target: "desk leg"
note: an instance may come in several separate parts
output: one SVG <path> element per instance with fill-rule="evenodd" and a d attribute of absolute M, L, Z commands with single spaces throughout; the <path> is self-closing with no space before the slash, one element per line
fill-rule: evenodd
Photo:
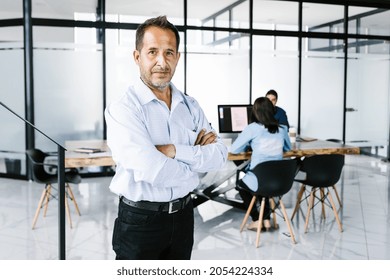
<path fill-rule="evenodd" d="M 212 184 L 201 190 L 196 189 L 192 192 L 193 196 L 193 202 L 194 208 L 201 204 L 209 200 L 211 200 L 219 202 L 239 209 L 246 210 L 247 208 L 242 201 L 234 200 L 236 199 L 231 199 L 226 197 L 226 193 L 231 190 L 235 188 L 235 183 L 228 183 L 228 185 L 224 187 L 220 187 L 223 183 L 227 182 L 232 178 L 236 178 L 237 168 Z"/>
<path fill-rule="evenodd" d="M 202 204 L 207 201 L 211 199 L 210 198 L 206 196 L 201 192 L 197 190 L 195 190 L 192 192 L 193 196 L 192 199 L 193 203 L 193 207 L 195 208 L 201 204 Z"/>

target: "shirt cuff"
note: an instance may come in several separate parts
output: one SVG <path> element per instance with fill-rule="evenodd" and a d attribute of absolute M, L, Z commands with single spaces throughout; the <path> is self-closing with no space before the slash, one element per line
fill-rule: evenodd
<path fill-rule="evenodd" d="M 194 156 L 194 148 L 193 146 L 183 145 L 175 145 L 176 150 L 175 159 L 186 163 L 190 165 L 193 160 Z"/>

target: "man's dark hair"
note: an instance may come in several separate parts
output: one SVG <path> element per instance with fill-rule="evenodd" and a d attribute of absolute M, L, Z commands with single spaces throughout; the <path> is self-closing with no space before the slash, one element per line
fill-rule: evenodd
<path fill-rule="evenodd" d="M 160 16 L 155 18 L 151 18 L 147 20 L 138 27 L 136 31 L 136 40 L 135 44 L 136 50 L 141 51 L 141 50 L 143 46 L 143 40 L 146 29 L 153 26 L 165 29 L 171 30 L 175 34 L 176 40 L 176 51 L 178 51 L 180 42 L 180 38 L 179 33 L 177 29 L 173 24 L 168 21 L 166 16 Z"/>
<path fill-rule="evenodd" d="M 275 96 L 276 100 L 278 100 L 278 95 L 276 91 L 272 89 L 268 91 L 265 96 L 271 95 Z"/>

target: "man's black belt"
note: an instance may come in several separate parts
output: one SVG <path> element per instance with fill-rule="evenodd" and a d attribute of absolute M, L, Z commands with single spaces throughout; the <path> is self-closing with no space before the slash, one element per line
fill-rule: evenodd
<path fill-rule="evenodd" d="M 128 199 L 123 196 L 120 198 L 122 202 L 129 206 L 141 209 L 153 211 L 157 211 L 168 212 L 169 214 L 177 212 L 185 208 L 188 203 L 189 203 L 191 199 L 191 195 L 189 193 L 188 195 L 182 198 L 178 199 L 168 202 L 161 202 L 139 201 L 132 201 Z"/>

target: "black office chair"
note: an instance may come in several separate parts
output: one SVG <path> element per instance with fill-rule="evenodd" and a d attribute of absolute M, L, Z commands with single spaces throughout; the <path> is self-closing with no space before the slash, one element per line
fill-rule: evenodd
<path fill-rule="evenodd" d="M 32 165 L 32 177 L 34 182 L 45 184 L 45 187 L 40 198 L 33 221 L 32 225 L 32 229 L 34 229 L 39 215 L 39 213 L 42 207 L 46 207 L 45 208 L 43 216 L 46 216 L 47 209 L 50 199 L 57 197 L 52 194 L 53 184 L 58 182 L 58 176 L 56 173 L 57 165 L 45 163 L 45 159 L 49 156 L 53 156 L 51 154 L 45 153 L 38 149 L 28 149 L 26 153 Z M 81 182 L 81 178 L 76 169 L 72 169 L 70 170 L 66 170 L 65 175 L 65 182 L 66 192 L 65 205 L 69 223 L 72 229 L 72 224 L 68 202 L 68 198 L 73 201 L 76 211 L 80 217 L 81 215 L 75 198 L 69 183 L 77 184 Z M 46 169 L 51 169 L 53 172 L 53 174 Z"/>
<path fill-rule="evenodd" d="M 296 159 L 286 159 L 284 160 L 267 161 L 259 164 L 250 171 L 256 175 L 258 182 L 258 189 L 255 193 L 249 189 L 241 179 L 238 183 L 239 186 L 251 192 L 253 197 L 242 222 L 240 228 L 240 232 L 242 231 L 246 224 L 251 211 L 256 201 L 258 195 L 262 196 L 261 206 L 259 216 L 259 221 L 263 220 L 265 204 L 265 199 L 270 199 L 271 209 L 273 216 L 274 227 L 277 227 L 276 216 L 275 211 L 280 208 L 290 233 L 291 239 L 294 244 L 296 243 L 294 235 L 282 198 L 283 195 L 291 190 L 298 168 L 298 164 Z M 256 247 L 259 246 L 262 223 L 259 222 L 257 230 L 256 243 Z M 280 198 L 276 203 L 275 197 Z"/>
<path fill-rule="evenodd" d="M 326 154 L 324 155 L 316 155 L 304 158 L 300 165 L 300 170 L 306 173 L 306 178 L 302 179 L 296 178 L 295 181 L 300 182 L 301 186 L 297 196 L 297 201 L 290 220 L 292 220 L 299 209 L 302 202 L 309 198 L 308 207 L 305 224 L 305 233 L 307 232 L 310 214 L 311 210 L 315 207 L 316 204 L 320 202 L 322 207 L 322 216 L 325 220 L 325 205 L 331 207 L 335 216 L 340 232 L 343 231 L 341 222 L 332 196 L 329 188 L 333 189 L 340 205 L 342 207 L 341 201 L 336 189 L 336 183 L 339 181 L 344 163 L 344 155 L 338 154 Z M 310 194 L 303 197 L 306 192 L 306 186 L 310 186 L 311 188 Z M 316 196 L 316 191 L 320 191 L 320 196 Z M 315 199 L 317 202 L 315 205 Z"/>

